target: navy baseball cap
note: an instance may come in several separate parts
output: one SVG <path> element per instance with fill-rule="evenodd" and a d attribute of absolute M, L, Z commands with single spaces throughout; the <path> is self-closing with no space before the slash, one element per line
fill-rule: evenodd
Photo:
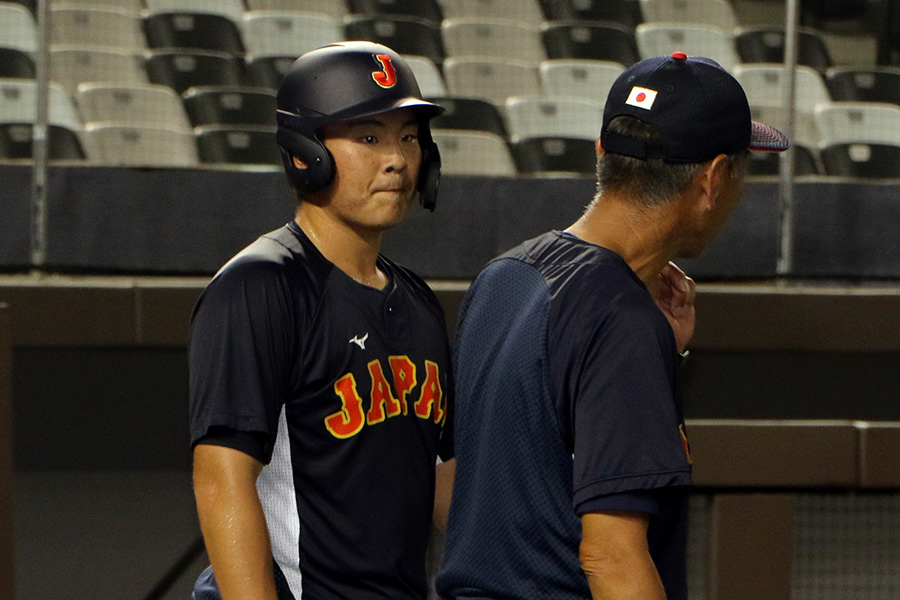
<path fill-rule="evenodd" d="M 734 154 L 744 149 L 768 151 L 785 151 L 790 145 L 788 138 L 775 128 L 752 120 L 746 95 L 739 82 L 715 61 L 704 57 L 688 57 L 681 51 L 671 55 L 646 59 L 631 66 L 618 77 L 609 92 L 605 106 L 600 141 L 605 152 L 642 159 L 661 158 L 667 162 L 690 163 L 709 161 L 719 154 Z M 658 140 L 642 141 L 611 132 L 607 128 L 613 118 L 624 115 L 633 117 L 654 127 L 659 135 Z"/>

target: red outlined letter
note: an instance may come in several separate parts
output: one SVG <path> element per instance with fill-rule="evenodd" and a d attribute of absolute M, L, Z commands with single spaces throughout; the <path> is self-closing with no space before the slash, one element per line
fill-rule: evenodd
<path fill-rule="evenodd" d="M 336 438 L 345 439 L 356 435 L 364 427 L 365 417 L 362 407 L 362 400 L 358 394 L 356 381 L 352 373 L 348 373 L 335 382 L 334 387 L 336 394 L 342 399 L 342 409 L 325 418 L 324 423 L 329 432 Z"/>
<path fill-rule="evenodd" d="M 379 54 L 374 57 L 382 64 L 382 71 L 376 71 L 372 72 L 373 79 L 380 87 L 388 89 L 393 87 L 397 81 L 396 73 L 392 61 L 391 56 L 387 54 Z"/>
<path fill-rule="evenodd" d="M 407 396 L 417 383 L 416 374 L 416 365 L 405 355 L 403 356 L 390 356 L 389 360 L 393 375 L 394 384 L 404 416 L 408 413 L 408 409 Z"/>
<path fill-rule="evenodd" d="M 419 400 L 415 403 L 415 409 L 416 415 L 420 418 L 427 419 L 431 415 L 433 406 L 434 419 L 435 423 L 440 423 L 444 415 L 442 404 L 443 394 L 440 382 L 439 372 L 439 368 L 436 362 L 425 360 L 426 377 L 423 383 Z"/>
<path fill-rule="evenodd" d="M 370 425 L 384 421 L 386 417 L 393 417 L 401 414 L 401 406 L 399 401 L 394 397 L 390 386 L 385 377 L 380 361 L 376 359 L 368 363 L 368 369 L 372 379 L 371 398 L 371 405 L 367 415 L 367 424 Z M 387 406 L 387 414 L 385 417 L 385 403 Z"/>

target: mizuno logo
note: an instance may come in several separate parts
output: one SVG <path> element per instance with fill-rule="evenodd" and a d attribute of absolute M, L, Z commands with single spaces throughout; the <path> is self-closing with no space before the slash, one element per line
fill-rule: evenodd
<path fill-rule="evenodd" d="M 367 333 L 361 338 L 357 335 L 350 339 L 348 343 L 354 343 L 358 345 L 361 349 L 365 350 L 365 343 L 370 334 Z"/>

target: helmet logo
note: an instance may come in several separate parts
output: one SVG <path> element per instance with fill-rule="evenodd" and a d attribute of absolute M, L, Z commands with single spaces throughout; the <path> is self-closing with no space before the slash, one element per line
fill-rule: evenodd
<path fill-rule="evenodd" d="M 372 72 L 372 78 L 379 86 L 386 89 L 394 86 L 397 81 L 396 73 L 392 61 L 391 56 L 387 54 L 379 54 L 374 57 L 379 61 L 382 66 L 382 70 Z"/>

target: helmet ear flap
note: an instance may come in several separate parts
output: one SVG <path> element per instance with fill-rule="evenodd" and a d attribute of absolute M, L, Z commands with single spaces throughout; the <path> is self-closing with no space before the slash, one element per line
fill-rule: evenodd
<path fill-rule="evenodd" d="M 292 188 L 299 194 L 306 194 L 318 191 L 329 185 L 334 178 L 335 168 L 333 157 L 322 142 L 316 138 L 308 137 L 283 127 L 279 127 L 276 134 L 276 140 L 281 150 L 283 164 L 287 176 Z M 294 157 L 305 163 L 306 168 L 297 167 L 294 163 Z"/>
<path fill-rule="evenodd" d="M 430 129 L 430 116 L 423 118 L 420 112 L 420 121 L 418 133 L 421 151 L 421 160 L 417 186 L 420 196 L 420 202 L 425 209 L 433 212 L 435 209 L 440 181 L 441 159 L 438 148 L 432 137 Z"/>
<path fill-rule="evenodd" d="M 433 141 L 422 150 L 422 158 L 417 188 L 420 194 L 420 201 L 423 207 L 430 211 L 434 211 L 436 204 L 440 179 L 441 157 L 437 146 Z"/>

